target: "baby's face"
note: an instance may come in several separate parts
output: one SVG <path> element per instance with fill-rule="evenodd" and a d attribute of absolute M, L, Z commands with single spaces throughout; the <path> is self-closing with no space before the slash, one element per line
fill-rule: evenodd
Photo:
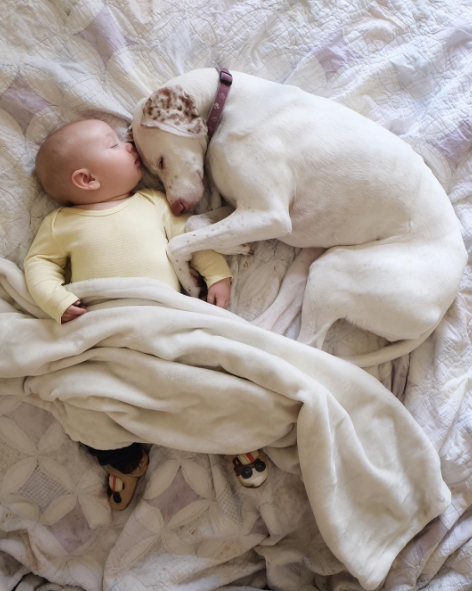
<path fill-rule="evenodd" d="M 113 199 L 132 191 L 140 181 L 143 174 L 139 157 L 134 148 L 133 144 L 121 141 L 110 126 L 100 120 L 86 120 L 70 130 L 75 134 L 74 143 L 74 157 L 80 169 L 85 168 L 100 182 L 100 188 L 95 191 L 85 191 L 75 200 L 79 204 L 91 203 Z"/>

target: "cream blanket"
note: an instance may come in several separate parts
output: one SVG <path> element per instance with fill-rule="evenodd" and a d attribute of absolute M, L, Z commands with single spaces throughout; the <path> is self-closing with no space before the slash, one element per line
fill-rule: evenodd
<path fill-rule="evenodd" d="M 62 326 L 44 317 L 28 295 L 21 271 L 12 263 L 0 258 L 0 393 L 21 397 L 53 413 L 71 437 L 98 448 L 121 447 L 133 441 L 149 442 L 177 449 L 217 454 L 241 452 L 263 447 L 280 467 L 296 471 L 299 467 L 320 531 L 329 547 L 366 589 L 374 589 L 385 577 L 396 555 L 414 535 L 449 505 L 450 493 L 441 476 L 439 459 L 430 442 L 401 403 L 373 377 L 345 361 L 258 328 L 229 312 L 177 293 L 158 281 L 145 279 L 105 279 L 74 284 L 74 293 L 88 304 L 89 312 L 82 318 Z"/>

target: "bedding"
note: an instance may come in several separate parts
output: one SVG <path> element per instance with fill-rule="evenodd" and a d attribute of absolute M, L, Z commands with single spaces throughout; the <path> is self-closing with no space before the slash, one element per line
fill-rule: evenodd
<path fill-rule="evenodd" d="M 460 221 L 469 253 L 472 239 L 472 159 L 471 155 L 472 9 L 466 0 L 349 2 L 274 0 L 229 1 L 193 0 L 178 4 L 163 0 L 26 0 L 4 3 L 0 31 L 0 255 L 20 266 L 42 218 L 55 207 L 40 191 L 32 173 L 37 146 L 51 129 L 80 117 L 100 117 L 124 133 L 135 103 L 169 78 L 195 68 L 217 64 L 287 84 L 342 102 L 400 135 L 420 153 L 448 192 Z M 269 480 L 260 490 L 242 490 L 222 457 L 153 446 L 148 474 L 139 485 L 136 502 L 123 514 L 111 515 L 105 495 L 105 480 L 102 469 L 69 437 L 50 413 L 10 396 L 0 396 L 0 589 L 12 590 L 22 578 L 25 588 L 72 588 L 88 590 L 200 589 L 351 590 L 362 589 L 323 542 L 299 476 L 272 466 Z M 401 591 L 419 589 L 466 591 L 472 584 L 472 552 L 471 269 L 468 265 L 458 298 L 432 337 L 408 357 L 369 370 L 404 404 L 440 455 L 443 478 L 452 492 L 452 504 L 401 551 L 380 588 Z M 296 251 L 280 242 L 272 241 L 254 245 L 254 256 L 230 258 L 234 279 L 231 311 L 251 322 L 271 304 Z M 338 323 L 327 337 L 326 351 L 347 357 L 375 349 L 378 339 L 345 323 Z M 297 321 L 288 331 L 289 338 L 297 334 Z M 158 187 L 156 180 L 148 177 L 145 184 Z"/>
<path fill-rule="evenodd" d="M 61 327 L 34 304 L 20 270 L 12 263 L 0 258 L 0 324 L 0 387 L 4 394 L 31 403 L 51 412 L 72 439 L 98 449 L 116 449 L 135 442 L 156 444 L 184 451 L 230 455 L 263 448 L 281 469 L 300 473 L 320 532 L 331 550 L 366 589 L 375 589 L 385 577 L 396 555 L 415 534 L 450 505 L 451 495 L 441 476 L 440 463 L 434 447 L 402 404 L 372 376 L 350 363 L 254 326 L 220 308 L 181 294 L 157 280 L 146 278 L 114 278 L 73 282 L 74 293 L 88 308 L 84 318 Z"/>

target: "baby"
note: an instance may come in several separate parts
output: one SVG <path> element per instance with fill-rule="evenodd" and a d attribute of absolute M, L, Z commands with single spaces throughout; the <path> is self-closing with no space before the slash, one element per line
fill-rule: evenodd
<path fill-rule="evenodd" d="M 40 148 L 36 160 L 36 171 L 40 182 L 48 194 L 63 206 L 49 214 L 44 220 L 25 261 L 25 276 L 31 294 L 38 306 L 58 322 L 68 322 L 85 313 L 85 307 L 74 294 L 64 289 L 66 263 L 71 262 L 71 283 L 87 279 L 111 277 L 150 277 L 164 282 L 178 291 L 180 284 L 165 251 L 166 245 L 174 236 L 184 233 L 187 216 L 174 216 L 164 195 L 154 190 L 133 191 L 142 176 L 141 162 L 132 144 L 120 141 L 114 131 L 105 123 L 99 120 L 83 120 L 62 127 L 47 138 Z M 191 264 L 203 277 L 208 287 L 207 302 L 226 308 L 229 302 L 231 274 L 223 256 L 211 251 L 194 253 Z"/>
<path fill-rule="evenodd" d="M 165 251 L 168 240 L 185 232 L 185 224 L 189 216 L 174 216 L 163 193 L 150 189 L 133 192 L 143 174 L 139 158 L 132 144 L 121 141 L 107 124 L 99 120 L 83 120 L 65 126 L 50 135 L 39 149 L 36 160 L 36 174 L 45 191 L 61 205 L 44 219 L 24 263 L 25 275 L 29 291 L 39 307 L 59 323 L 69 322 L 86 313 L 86 307 L 74 294 L 64 288 L 66 265 L 71 264 L 71 283 L 94 278 L 117 277 L 147 277 L 157 279 L 180 291 L 180 284 Z M 124 510 L 131 501 L 138 479 L 147 469 L 148 455 L 140 445 L 134 444 L 126 448 L 104 451 L 86 447 L 109 472 L 108 496 L 113 509 Z M 191 264 L 203 277 L 208 287 L 207 302 L 226 308 L 229 303 L 232 276 L 223 256 L 212 251 L 194 253 Z M 259 486 L 267 477 L 266 465 L 258 451 L 243 455 L 245 461 L 233 462 L 239 479 L 246 486 Z"/>

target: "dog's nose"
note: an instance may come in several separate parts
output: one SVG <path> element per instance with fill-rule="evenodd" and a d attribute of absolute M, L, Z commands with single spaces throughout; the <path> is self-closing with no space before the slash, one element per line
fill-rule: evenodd
<path fill-rule="evenodd" d="M 171 208 L 174 215 L 178 216 L 185 212 L 185 205 L 182 200 L 178 199 L 171 204 Z"/>

